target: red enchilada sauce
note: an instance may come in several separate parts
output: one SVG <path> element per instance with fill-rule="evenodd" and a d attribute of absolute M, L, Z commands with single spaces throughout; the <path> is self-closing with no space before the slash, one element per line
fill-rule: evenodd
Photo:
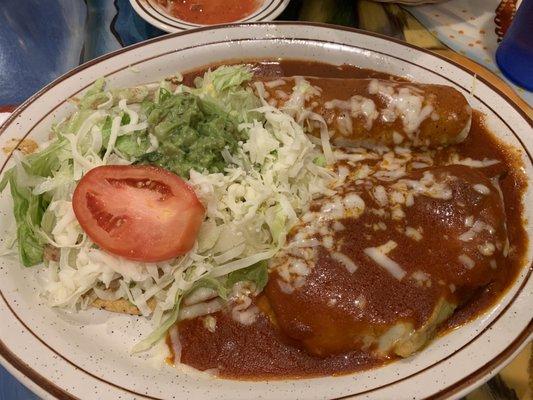
<path fill-rule="evenodd" d="M 213 314 L 216 321 L 215 329 L 207 329 L 204 317 L 182 321 L 178 327 L 181 347 L 180 362 L 201 370 L 215 370 L 219 376 L 243 379 L 301 377 L 349 373 L 383 364 L 400 357 L 362 350 L 342 351 L 344 337 L 353 327 L 324 305 L 322 295 L 328 292 L 341 294 L 338 303 L 351 299 L 349 304 L 339 306 L 351 320 L 358 320 L 349 291 L 356 290 L 366 296 L 367 306 L 362 322 L 369 319 L 374 323 L 394 323 L 399 317 L 412 322 L 418 329 L 431 313 L 437 298 L 443 298 L 459 304 L 454 314 L 438 326 L 437 333 L 443 333 L 466 322 L 495 303 L 514 280 L 523 264 L 528 238 L 523 226 L 521 197 L 527 185 L 527 179 L 520 170 L 521 162 L 518 152 L 503 145 L 485 128 L 481 113 L 474 112 L 469 136 L 463 143 L 433 150 L 434 175 L 451 174 L 454 193 L 453 202 L 443 203 L 429 198 L 418 200 L 414 207 L 406 211 L 408 223 L 422 227 L 423 236 L 414 241 L 405 239 L 405 221 L 383 220 L 366 213 L 354 221 L 342 221 L 346 228 L 334 235 L 335 242 L 342 243 L 344 253 L 352 255 L 360 263 L 356 279 L 325 256 L 323 249 L 318 252 L 316 265 L 307 278 L 304 294 L 295 294 L 284 299 L 284 294 L 276 288 L 277 272 L 271 273 L 269 286 L 255 301 L 261 311 L 253 324 L 245 325 L 233 320 L 230 313 L 223 311 Z M 464 250 L 456 239 L 463 227 L 456 222 L 471 214 L 476 218 L 490 218 L 495 228 L 495 243 L 502 240 L 502 229 L 506 229 L 510 244 L 507 258 L 497 251 L 489 257 L 476 259 L 476 270 L 461 269 L 456 256 Z M 274 77 L 301 75 L 346 78 L 377 78 L 399 79 L 385 74 L 348 66 L 337 67 L 324 64 L 293 61 L 255 63 L 256 75 Z M 370 268 L 364 258 L 355 254 L 364 246 L 381 244 L 393 238 L 400 244 L 394 256 L 410 275 L 419 268 L 430 275 L 433 285 L 427 284 L 427 276 L 418 289 L 395 280 L 377 266 Z M 325 319 L 340 327 L 341 334 L 326 325 L 327 349 L 334 349 L 322 355 L 323 343 L 307 342 L 309 326 L 323 328 Z M 475 160 L 498 160 L 499 163 L 481 168 L 470 168 L 457 165 L 445 166 L 451 154 Z M 480 198 L 471 188 L 475 184 L 494 189 L 491 183 L 497 176 L 503 200 L 503 210 L 494 191 Z M 286 319 L 296 321 L 304 314 L 311 325 L 287 324 L 292 337 L 302 337 L 303 341 L 289 338 L 280 327 Z M 186 83 L 204 71 L 196 71 L 184 77 Z M 372 206 L 372 198 L 362 192 L 367 209 Z M 390 304 L 390 296 L 401 300 L 401 304 Z M 479 246 L 471 241 L 464 243 L 464 248 Z M 388 232 L 379 228 L 381 222 L 387 222 Z M 268 301 L 266 297 L 282 299 L 276 304 Z M 415 177 L 423 173 L 415 171 L 410 174 Z M 417 246 L 424 255 L 416 254 Z"/>
<path fill-rule="evenodd" d="M 261 0 L 158 0 L 160 5 L 164 7 L 171 15 L 184 21 L 204 25 L 210 25 L 234 22 L 244 19 L 258 9 L 261 4 Z"/>

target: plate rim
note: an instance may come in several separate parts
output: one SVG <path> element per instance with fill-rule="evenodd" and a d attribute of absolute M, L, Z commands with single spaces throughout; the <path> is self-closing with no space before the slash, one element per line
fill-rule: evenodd
<path fill-rule="evenodd" d="M 417 50 L 440 59 L 463 70 L 470 75 L 476 75 L 471 69 L 442 55 L 387 36 L 354 28 L 317 23 L 301 22 L 278 21 L 276 22 L 261 22 L 230 24 L 202 27 L 195 29 L 177 32 L 132 45 L 101 56 L 81 65 L 62 75 L 47 85 L 29 98 L 13 111 L 9 118 L 0 127 L 0 135 L 4 133 L 8 126 L 32 103 L 61 82 L 93 65 L 127 51 L 156 42 L 170 39 L 194 32 L 216 29 L 237 28 L 241 29 L 247 27 L 271 25 L 306 26 L 342 30 L 368 36 L 375 37 Z M 441 398 L 464 391 L 494 374 L 506 364 L 533 336 L 533 319 L 529 323 L 506 348 L 488 362 L 467 376 L 436 393 L 432 398 Z M 24 384 L 31 383 L 30 389 L 35 391 L 35 384 L 53 396 L 62 399 L 75 399 L 75 397 L 33 369 L 21 360 L 0 340 L 0 362 L 10 370 L 15 369 L 24 376 Z M 500 89 L 484 78 L 477 76 L 477 78 L 495 92 L 518 112 L 531 127 L 532 119 L 524 109 Z M 525 285 L 529 282 L 533 265 L 528 269 L 522 284 L 507 306 L 501 311 L 500 316 L 510 307 Z M 21 362 L 21 369 L 16 367 L 17 362 L 9 362 L 8 359 L 14 360 L 9 353 Z M 45 382 L 38 383 L 28 375 L 33 375 Z M 531 155 L 525 145 L 521 144 L 531 159 Z M 498 320 L 499 316 L 486 327 L 489 327 Z M 338 398 L 340 399 L 350 398 L 354 394 Z M 20 369 L 29 370 L 30 374 L 26 374 Z M 8 303 L 2 295 L 4 302 L 10 308 Z M 142 395 L 148 399 L 153 397 Z M 21 376 L 15 376 L 20 380 Z M 121 389 L 128 391 L 126 387 Z M 139 392 L 134 395 L 141 395 Z"/>

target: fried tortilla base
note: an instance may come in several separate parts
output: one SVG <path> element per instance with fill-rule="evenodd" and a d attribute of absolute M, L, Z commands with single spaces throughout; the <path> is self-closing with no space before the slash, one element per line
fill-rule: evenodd
<path fill-rule="evenodd" d="M 93 307 L 111 312 L 133 315 L 141 315 L 139 309 L 129 301 L 125 299 L 111 300 L 105 300 L 98 298 L 91 303 Z M 150 299 L 147 303 L 149 307 L 152 311 L 155 309 L 156 303 L 155 299 Z"/>

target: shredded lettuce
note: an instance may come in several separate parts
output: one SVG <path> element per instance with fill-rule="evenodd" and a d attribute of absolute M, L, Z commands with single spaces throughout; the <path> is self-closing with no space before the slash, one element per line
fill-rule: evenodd
<path fill-rule="evenodd" d="M 153 92 L 152 87 L 146 86 L 139 86 L 131 88 L 124 88 L 112 90 L 109 92 L 112 94 L 115 104 L 121 100 L 125 100 L 128 104 L 137 103 L 141 102 L 150 96 Z"/>
<path fill-rule="evenodd" d="M 227 286 L 231 288 L 235 283 L 243 281 L 249 281 L 254 283 L 256 287 L 256 291 L 261 292 L 267 284 L 268 280 L 268 263 L 265 259 L 249 267 L 235 271 L 229 274 L 226 282 Z"/>
<path fill-rule="evenodd" d="M 251 80 L 253 74 L 246 65 L 235 65 L 231 66 L 222 66 L 213 71 L 209 70 L 203 77 L 198 77 L 195 83 L 197 87 L 200 87 L 211 94 L 211 97 L 216 98 L 221 96 L 225 91 L 232 90 Z"/>
<path fill-rule="evenodd" d="M 51 177 L 53 174 L 69 156 L 68 147 L 68 142 L 64 139 L 60 138 L 52 143 L 41 151 L 37 153 L 29 155 L 22 161 L 26 168 L 28 174 L 43 177 Z"/>
<path fill-rule="evenodd" d="M 184 291 L 177 292 L 175 298 L 174 306 L 168 314 L 167 318 L 148 336 L 132 348 L 132 353 L 135 353 L 145 351 L 149 349 L 155 344 L 165 337 L 167 331 L 178 321 L 181 303 L 184 297 L 200 288 L 211 288 L 216 290 L 221 298 L 227 299 L 227 289 L 217 280 L 210 278 L 202 278 L 192 284 L 190 288 Z"/>
<path fill-rule="evenodd" d="M 261 115 L 255 112 L 254 109 L 260 106 L 261 102 L 250 87 L 243 85 L 252 79 L 253 74 L 249 67 L 245 65 L 235 65 L 231 66 L 222 66 L 212 71 L 210 70 L 202 77 L 196 78 L 195 83 L 196 89 L 187 89 L 197 95 L 202 99 L 206 99 L 228 113 L 240 123 L 245 122 L 251 122 L 255 119 L 260 121 Z"/>
<path fill-rule="evenodd" d="M 34 188 L 41 186 L 46 182 L 53 182 L 53 174 L 60 166 L 65 156 L 66 146 L 66 140 L 57 140 L 39 153 L 19 158 L 16 165 L 6 172 L 0 184 L 0 191 L 4 190 L 8 183 L 13 203 L 13 213 L 17 227 L 17 240 L 20 258 L 23 265 L 29 267 L 38 264 L 43 261 L 44 242 L 39 233 L 43 215 L 50 202 L 50 196 L 42 192 L 34 193 Z"/>
<path fill-rule="evenodd" d="M 17 239 L 20 258 L 24 266 L 29 267 L 37 264 L 42 261 L 44 247 L 42 242 L 36 232 L 36 227 L 39 227 L 47 204 L 43 197 L 32 195 L 31 191 L 20 179 L 16 171 L 13 171 L 9 177 L 9 182 L 11 194 L 13 201 L 13 211 L 17 225 Z"/>
<path fill-rule="evenodd" d="M 107 100 L 107 96 L 104 91 L 105 83 L 105 79 L 101 78 L 96 80 L 93 84 L 88 90 L 79 102 L 79 110 L 96 109 L 98 105 L 103 103 Z"/>
<path fill-rule="evenodd" d="M 187 292 L 183 293 L 177 293 L 175 303 L 167 318 L 148 336 L 144 339 L 138 343 L 132 348 L 131 352 L 134 353 L 142 352 L 148 350 L 155 344 L 165 337 L 166 333 L 178 320 L 181 302 L 185 294 L 189 293 Z M 198 287 L 198 284 L 194 285 Z"/>

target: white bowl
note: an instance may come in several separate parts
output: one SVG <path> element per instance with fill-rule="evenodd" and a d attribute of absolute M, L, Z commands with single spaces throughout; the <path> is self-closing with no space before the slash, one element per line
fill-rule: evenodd
<path fill-rule="evenodd" d="M 180 19 L 170 14 L 162 7 L 158 4 L 157 0 L 130 0 L 130 3 L 139 16 L 152 25 L 167 32 L 178 32 L 198 28 L 206 25 L 197 24 Z M 240 20 L 234 21 L 236 23 L 243 23 L 263 21 L 271 21 L 281 14 L 290 2 L 290 0 L 262 0 L 261 5 L 251 14 Z"/>
<path fill-rule="evenodd" d="M 377 399 L 434 398 L 458 398 L 493 376 L 526 344 L 532 333 L 533 280 L 531 276 L 532 242 L 530 241 L 525 265 L 514 283 L 493 308 L 461 327 L 439 338 L 415 356 L 374 369 L 337 377 L 249 382 L 218 379 L 190 369 L 177 370 L 164 365 L 159 371 L 147 360 L 128 354 L 132 344 L 151 327 L 141 318 L 111 314 L 94 310 L 67 317 L 44 306 L 36 295 L 37 287 L 33 269 L 24 268 L 15 260 L 0 259 L 0 316 L 0 353 L 3 365 L 20 380 L 44 398 L 134 399 L 246 399 L 250 398 L 279 399 L 307 398 L 312 399 L 355 397 Z M 395 40 L 370 33 L 315 24 L 277 23 L 218 26 L 165 36 L 109 54 L 79 67 L 56 80 L 19 107 L 0 129 L 0 147 L 13 138 L 31 137 L 38 141 L 46 140 L 52 122 L 69 114 L 74 108 L 65 100 L 82 92 L 97 78 L 106 76 L 111 86 L 128 86 L 161 79 L 178 71 L 186 71 L 214 62 L 255 58 L 285 58 L 314 60 L 337 64 L 348 63 L 406 77 L 415 81 L 451 85 L 468 95 L 474 84 L 474 73 L 464 67 L 425 50 Z M 470 104 L 486 114 L 488 127 L 503 141 L 521 149 L 526 175 L 532 176 L 533 133 L 530 119 L 499 90 L 478 77 Z M 11 200 L 5 192 L 0 198 L 0 237 L 5 238 L 11 222 Z M 530 185 L 524 201 L 528 236 L 533 237 L 533 190 Z M 2 152 L 0 165 L 11 164 Z"/>

